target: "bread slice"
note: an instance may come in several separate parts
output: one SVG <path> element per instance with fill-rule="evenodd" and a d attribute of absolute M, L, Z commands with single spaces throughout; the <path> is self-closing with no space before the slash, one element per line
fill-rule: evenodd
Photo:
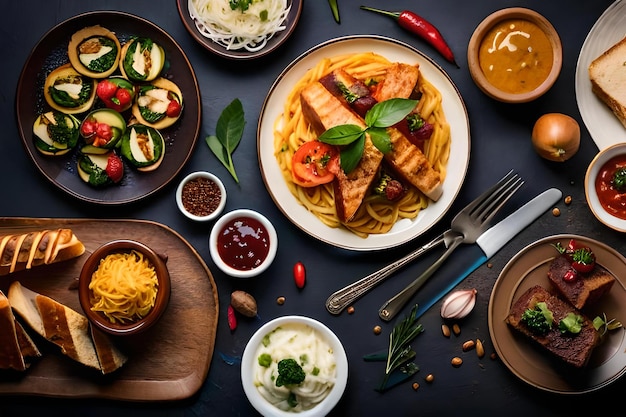
<path fill-rule="evenodd" d="M 92 340 L 93 340 L 101 370 L 103 374 L 108 374 L 115 371 L 123 366 L 129 358 L 121 352 L 115 345 L 109 336 L 92 326 L 90 328 Z"/>
<path fill-rule="evenodd" d="M 16 334 L 19 345 L 23 356 L 25 360 L 29 360 L 34 358 L 38 358 L 42 356 L 42 354 L 37 346 L 33 340 L 30 336 L 26 331 L 19 321 L 15 320 Z M 29 363 L 26 363 L 27 367 L 29 366 Z"/>
<path fill-rule="evenodd" d="M 625 128 L 626 125 L 626 36 L 590 63 L 588 70 L 593 93 L 609 107 Z"/>
<path fill-rule="evenodd" d="M 0 290 L 0 369 L 11 369 L 19 371 L 23 371 L 27 368 L 17 336 L 15 323 L 16 323 L 9 301 L 5 295 Z"/>
<path fill-rule="evenodd" d="M 565 255 L 559 255 L 551 263 L 549 267 L 548 276 L 549 280 L 562 296 L 578 309 L 583 309 L 596 303 L 611 289 L 616 279 L 611 273 L 601 266 L 596 264 L 593 270 L 587 274 L 577 273 L 577 279 L 570 281 L 563 279 L 566 273 L 572 269 L 571 263 Z"/>
<path fill-rule="evenodd" d="M 99 370 L 103 373 L 109 373 L 119 368 L 126 362 L 126 358 L 113 344 L 106 336 L 97 334 L 93 337 L 88 320 L 85 316 L 58 302 L 46 296 L 37 293 L 22 286 L 18 280 L 10 285 L 8 298 L 16 312 L 40 335 L 59 347 L 62 353 L 78 362 L 91 368 Z"/>
<path fill-rule="evenodd" d="M 0 236 L 0 276 L 40 265 L 64 261 L 82 255 L 86 248 L 70 228 L 62 228 L 55 230 L 44 230 L 25 233 Z"/>
<path fill-rule="evenodd" d="M 540 285 L 536 285 L 524 292 L 513 304 L 506 319 L 507 324 L 517 331 L 524 335 L 562 361 L 576 368 L 582 368 L 588 363 L 594 348 L 598 345 L 600 338 L 598 333 L 595 329 L 591 320 L 569 303 L 554 295 Z M 539 334 L 533 331 L 521 318 L 527 309 L 534 309 L 538 302 L 545 302 L 554 317 L 554 322 L 551 329 L 544 334 Z M 579 334 L 573 335 L 568 333 L 562 334 L 559 329 L 559 322 L 571 312 L 583 318 L 582 328 Z"/>

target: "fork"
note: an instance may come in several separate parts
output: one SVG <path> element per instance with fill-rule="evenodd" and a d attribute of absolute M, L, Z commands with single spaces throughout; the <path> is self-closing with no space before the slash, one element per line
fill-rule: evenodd
<path fill-rule="evenodd" d="M 447 248 L 443 255 L 438 259 L 417 278 L 397 294 L 383 304 L 379 311 L 379 317 L 386 321 L 391 320 L 434 273 L 461 243 L 475 243 L 477 238 L 490 227 L 493 219 L 504 205 L 522 185 L 524 181 L 516 174 L 511 171 L 498 183 L 486 191 L 456 215 L 451 222 L 451 228 L 443 234 L 445 243 Z"/>
<path fill-rule="evenodd" d="M 443 243 L 448 247 L 451 241 L 449 233 L 447 237 L 442 233 L 431 241 L 392 263 L 352 283 L 331 294 L 326 301 L 325 305 L 329 312 L 336 315 L 341 313 L 344 309 L 377 285 L 382 281 L 401 268 L 431 249 Z M 517 175 L 510 170 L 502 179 L 468 205 L 464 210 L 469 210 L 480 203 L 497 190 L 503 187 L 510 186 L 512 182 L 517 181 Z"/>

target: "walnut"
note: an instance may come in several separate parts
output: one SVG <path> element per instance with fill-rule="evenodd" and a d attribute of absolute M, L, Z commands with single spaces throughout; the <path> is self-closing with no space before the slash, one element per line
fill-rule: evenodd
<path fill-rule="evenodd" d="M 257 314 L 257 305 L 256 301 L 253 296 L 246 292 L 241 290 L 238 290 L 231 293 L 231 304 L 236 311 L 243 315 L 247 317 L 255 317 Z"/>

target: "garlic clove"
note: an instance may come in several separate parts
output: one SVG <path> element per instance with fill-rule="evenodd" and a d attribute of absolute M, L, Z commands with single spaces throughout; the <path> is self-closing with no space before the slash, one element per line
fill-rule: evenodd
<path fill-rule="evenodd" d="M 475 305 L 477 290 L 475 289 L 469 289 L 467 290 L 458 290 L 450 294 L 443 302 L 441 308 L 441 317 L 445 319 L 460 319 L 466 317 L 473 309 Z"/>

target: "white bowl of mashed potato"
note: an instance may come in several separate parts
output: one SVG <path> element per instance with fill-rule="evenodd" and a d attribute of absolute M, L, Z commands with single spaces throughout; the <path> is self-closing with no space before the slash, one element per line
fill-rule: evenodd
<path fill-rule="evenodd" d="M 347 383 L 348 373 L 348 365 L 345 351 L 339 338 L 325 325 L 311 318 L 300 316 L 285 316 L 274 319 L 262 326 L 250 339 L 243 353 L 241 369 L 242 382 L 245 394 L 254 408 L 264 416 L 291 416 L 296 415 L 309 417 L 327 415 L 336 405 L 342 397 Z"/>

